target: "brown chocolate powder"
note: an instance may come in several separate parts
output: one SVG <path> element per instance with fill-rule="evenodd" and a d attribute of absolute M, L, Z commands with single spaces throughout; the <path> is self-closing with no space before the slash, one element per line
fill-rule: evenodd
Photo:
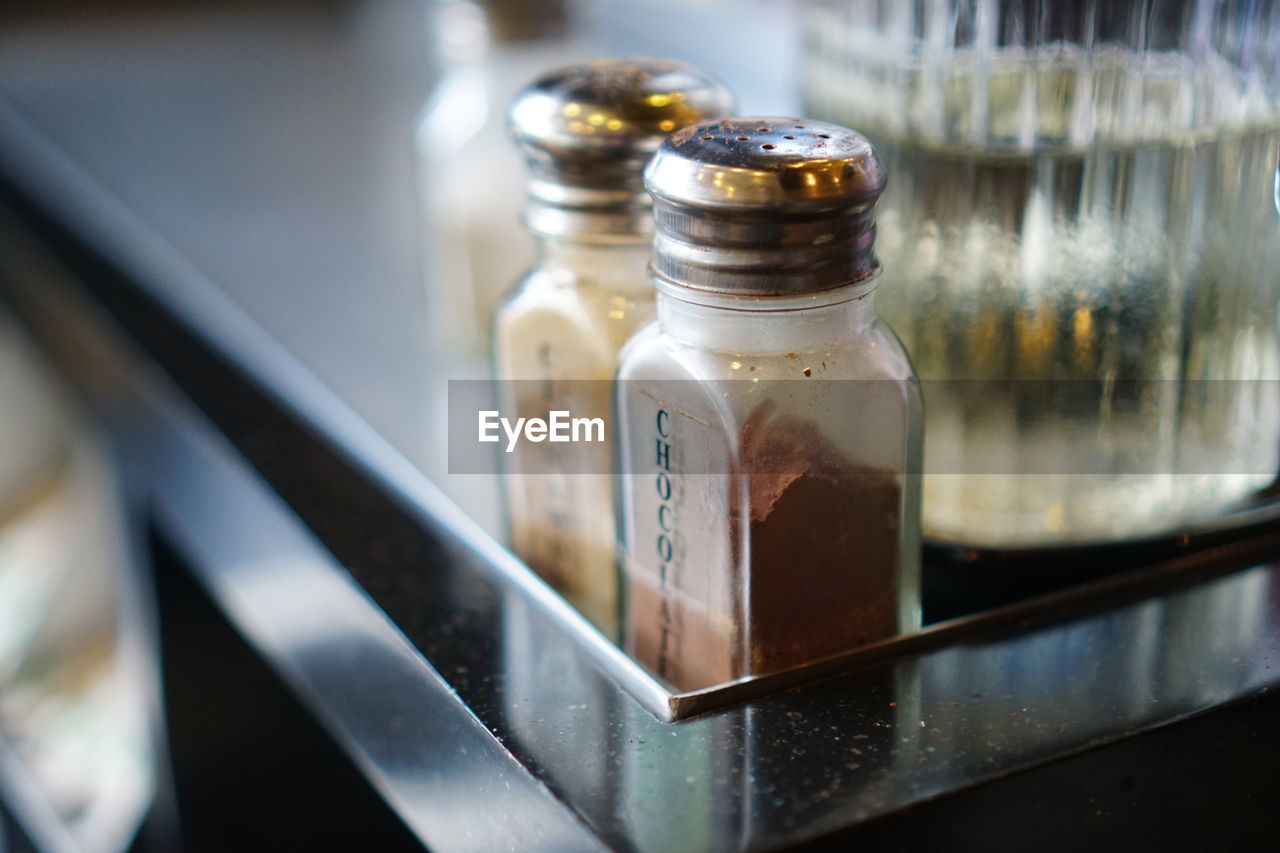
<path fill-rule="evenodd" d="M 734 656 L 748 669 L 740 674 L 768 672 L 792 667 L 896 634 L 901 484 L 895 475 L 853 463 L 807 419 L 790 415 L 773 416 L 777 406 L 766 402 L 755 409 L 741 427 L 741 456 L 747 482 L 745 492 L 749 507 L 733 507 L 734 541 L 741 541 L 740 523 L 747 519 L 745 577 L 739 585 L 743 600 L 745 650 Z"/>
<path fill-rule="evenodd" d="M 630 653 L 682 689 L 697 689 L 743 676 L 783 670 L 894 635 L 898 629 L 899 540 L 901 485 L 896 475 L 851 462 L 810 420 L 792 415 L 775 416 L 778 406 L 767 401 L 755 408 L 740 428 L 740 470 L 729 513 L 730 536 L 736 550 L 728 568 L 739 576 L 727 579 L 738 595 L 733 614 L 715 614 L 681 601 L 678 590 L 663 592 L 634 576 L 629 585 L 625 644 Z"/>

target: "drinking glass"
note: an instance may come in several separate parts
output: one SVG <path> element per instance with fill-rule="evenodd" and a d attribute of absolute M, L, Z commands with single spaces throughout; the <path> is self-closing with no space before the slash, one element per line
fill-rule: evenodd
<path fill-rule="evenodd" d="M 1044 0 L 812 0 L 806 10 L 805 98 L 813 116 L 852 126 L 872 138 L 890 176 L 880 207 L 877 247 L 886 273 L 878 295 L 882 313 L 906 343 L 923 383 L 926 413 L 924 529 L 931 538 L 974 546 L 1017 547 L 1102 543 L 1165 534 L 1236 508 L 1273 482 L 1280 464 L 1280 347 L 1277 340 L 1277 294 L 1280 288 L 1280 1 L 1148 0 L 1121 3 Z"/>

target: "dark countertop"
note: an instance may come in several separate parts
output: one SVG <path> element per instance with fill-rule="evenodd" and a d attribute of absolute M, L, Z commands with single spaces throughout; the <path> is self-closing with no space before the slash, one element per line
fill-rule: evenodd
<path fill-rule="evenodd" d="M 0 176 L 36 247 L 6 252 L 10 297 L 89 386 L 96 369 L 58 337 L 103 338 L 101 363 L 158 364 L 168 378 L 127 380 L 125 394 L 153 426 L 139 452 L 153 476 L 160 520 L 232 623 L 310 706 L 394 810 L 432 849 L 766 849 L 846 837 L 898 848 L 944 843 L 963 849 L 1183 846 L 1233 827 L 1246 843 L 1276 828 L 1263 804 L 1277 792 L 1267 760 L 1280 744 L 1275 695 L 1280 685 L 1280 566 L 1259 556 L 1280 552 L 1270 538 L 1185 559 L 1183 565 L 1067 607 L 1044 606 L 943 645 L 669 725 L 653 716 L 583 647 L 535 580 L 431 484 L 431 384 L 445 374 L 422 335 L 412 229 L 407 130 L 429 70 L 383 18 L 397 4 L 371 4 L 356 12 L 241 14 L 101 26 L 86 32 L 19 30 L 0 37 Z M 21 285 L 39 256 L 66 268 L 64 286 Z M 111 321 L 77 307 L 103 305 Z"/>

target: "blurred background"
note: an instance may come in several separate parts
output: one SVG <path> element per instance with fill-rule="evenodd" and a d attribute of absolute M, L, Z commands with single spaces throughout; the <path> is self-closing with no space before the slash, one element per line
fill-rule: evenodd
<path fill-rule="evenodd" d="M 879 146 L 892 176 L 879 218 L 886 275 L 880 303 L 928 381 L 1032 379 L 976 401 L 941 383 L 927 396 L 929 456 L 947 470 L 927 484 L 926 527 L 935 541 L 993 549 L 1095 545 L 1174 535 L 1269 507 L 1280 451 L 1280 361 L 1276 312 L 1280 275 L 1280 3 L 1219 0 L 1100 2 L 797 0 L 338 0 L 275 3 L 10 0 L 0 10 L 0 149 L 10 170 L 26 145 L 59 151 L 59 169 L 104 191 L 84 220 L 114 222 L 137 258 L 172 274 L 148 285 L 180 316 L 227 318 L 242 350 L 272 340 L 300 395 L 317 379 L 499 540 L 503 534 L 494 479 L 448 474 L 443 409 L 448 380 L 488 376 L 489 319 L 497 302 L 532 260 L 533 244 L 520 225 L 524 169 L 504 130 L 505 104 L 516 90 L 545 69 L 598 55 L 663 55 L 696 64 L 729 84 L 744 114 L 808 114 L 865 130 Z M 317 726 L 208 605 L 149 526 L 133 482 L 139 464 L 126 415 L 109 430 L 71 390 L 0 298 L 0 850 L 409 849 L 406 832 L 336 753 L 288 747 Z M 1006 460 L 1069 460 L 1085 444 L 1115 462 L 1116 474 L 1035 479 L 992 473 Z M 53 288 L 58 273 L 26 258 L 20 225 L 0 215 L 0 284 Z M 275 768 L 255 760 L 267 740 L 287 757 Z M 24 840 L 9 813 L 19 809 L 41 838 Z M 1039 380 L 1085 381 L 1067 398 Z M 236 755 L 216 748 L 230 730 L 245 747 Z M 210 670 L 228 674 L 215 696 L 206 689 Z M 333 804 L 333 818 L 316 818 L 317 802 Z"/>

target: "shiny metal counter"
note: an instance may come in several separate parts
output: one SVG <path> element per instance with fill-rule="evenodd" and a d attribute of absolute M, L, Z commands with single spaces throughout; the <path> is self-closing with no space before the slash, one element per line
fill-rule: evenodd
<path fill-rule="evenodd" d="M 0 294 L 36 332 L 124 444 L 152 507 L 147 523 L 239 636 L 421 846 L 436 850 L 770 849 L 857 843 L 903 850 L 945 843 L 960 849 L 1205 847 L 1226 836 L 1246 847 L 1274 834 L 1272 761 L 1280 748 L 1280 532 L 1264 530 L 1098 586 L 1087 595 L 1044 599 L 876 663 L 672 723 L 651 714 L 643 683 L 622 684 L 592 639 L 556 613 L 562 606 L 425 474 L 439 458 L 429 443 L 433 384 L 446 370 L 417 335 L 407 129 L 419 92 L 405 68 L 366 48 L 351 20 L 284 11 L 244 22 L 231 16 L 85 34 L 10 33 L 0 54 Z"/>

